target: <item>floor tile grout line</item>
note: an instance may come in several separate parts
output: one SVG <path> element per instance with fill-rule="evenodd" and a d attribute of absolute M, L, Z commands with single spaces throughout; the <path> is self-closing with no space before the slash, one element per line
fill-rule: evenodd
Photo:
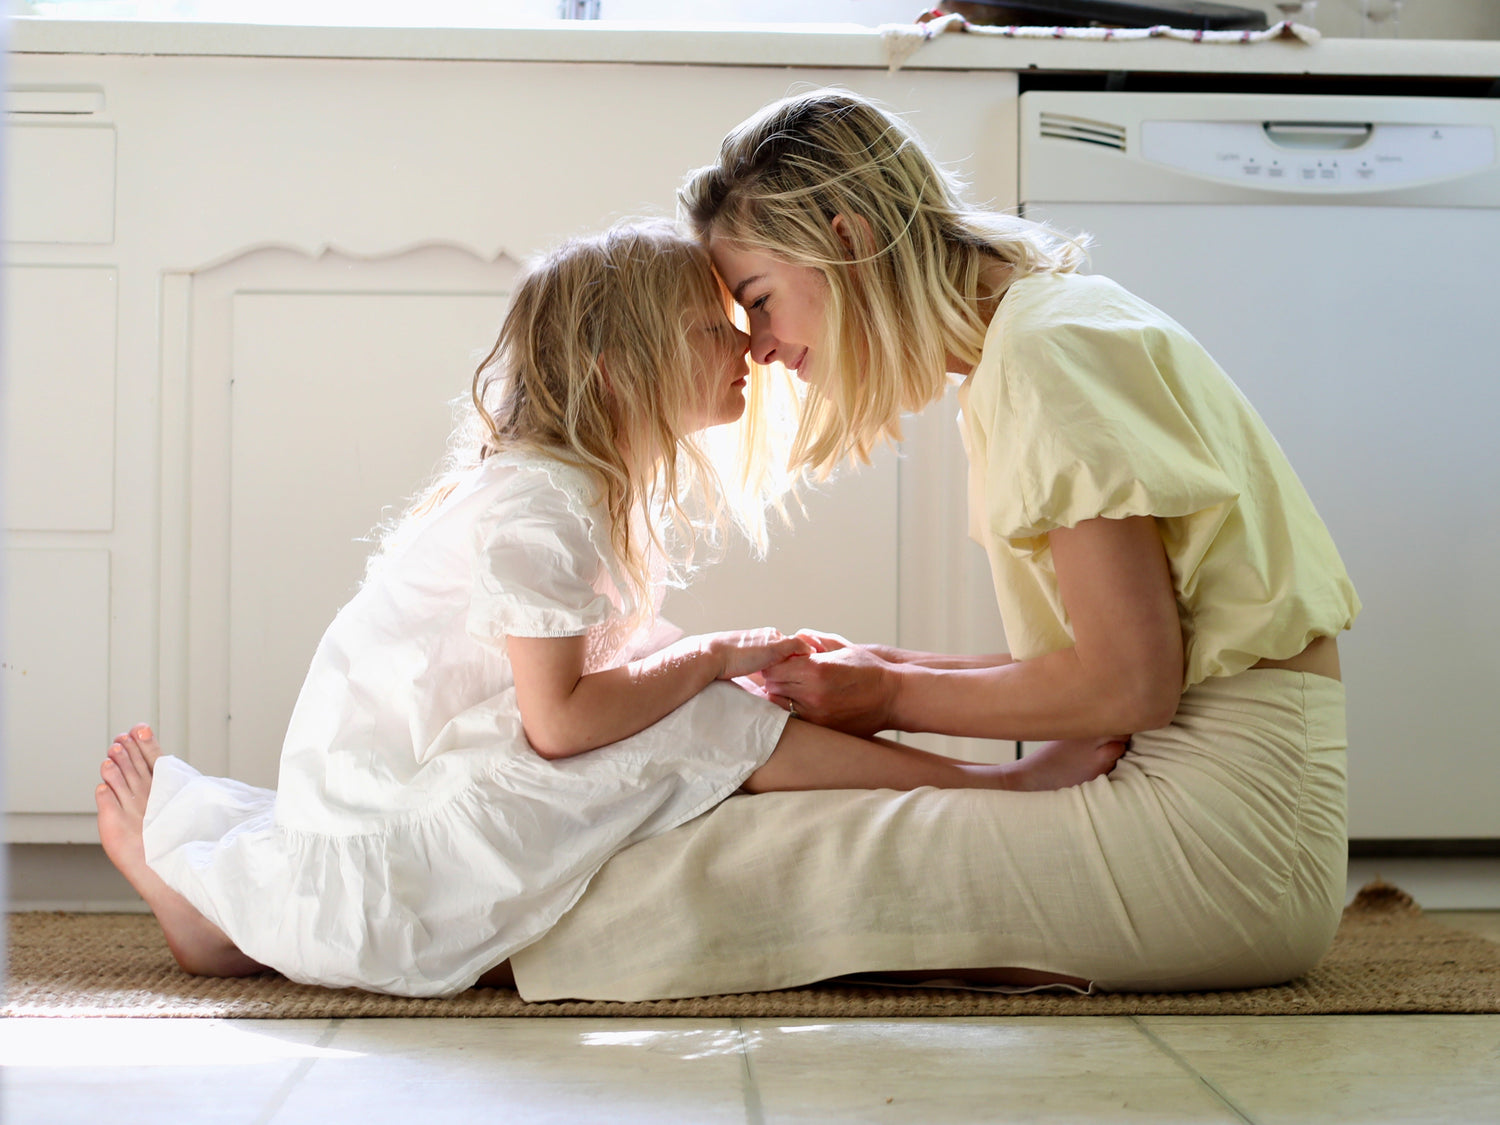
<path fill-rule="evenodd" d="M 733 1021 L 734 1029 L 739 1039 L 740 1049 L 742 1091 L 746 1114 L 746 1125 L 766 1125 L 754 1064 L 750 1056 L 750 1045 L 747 1041 L 742 1018 L 736 1017 Z"/>
<path fill-rule="evenodd" d="M 255 1118 L 254 1125 L 268 1125 L 280 1111 L 292 1092 L 302 1081 L 318 1060 L 316 1054 L 301 1059 L 291 1074 L 284 1080 L 273 1094 L 260 1114 Z M 345 1017 L 335 1017 L 314 1045 L 316 1051 L 329 1046 L 344 1022 Z"/>
<path fill-rule="evenodd" d="M 1209 1090 L 1212 1095 L 1247 1125 L 1256 1125 L 1253 1118 L 1215 1083 L 1190 1064 L 1182 1056 L 1142 1022 L 1139 1016 L 1131 1015 L 1127 1017 L 1137 1028 L 1148 1039 L 1169 1058 Z"/>

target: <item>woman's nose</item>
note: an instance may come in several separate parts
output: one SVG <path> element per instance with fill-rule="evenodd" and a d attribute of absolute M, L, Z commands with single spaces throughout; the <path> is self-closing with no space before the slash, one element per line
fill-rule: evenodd
<path fill-rule="evenodd" d="M 734 331 L 737 341 L 737 354 L 742 355 L 746 353 L 749 349 L 751 344 L 751 338 L 749 334 L 736 327 Z"/>
<path fill-rule="evenodd" d="M 754 362 L 759 365 L 768 365 L 774 355 L 778 340 L 765 328 L 752 325 L 748 339 L 751 357 Z"/>

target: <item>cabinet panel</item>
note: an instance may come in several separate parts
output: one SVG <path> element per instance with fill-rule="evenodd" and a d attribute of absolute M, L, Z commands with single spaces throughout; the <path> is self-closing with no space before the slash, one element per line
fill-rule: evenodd
<path fill-rule="evenodd" d="M 3 661 L 8 810 L 35 813 L 85 813 L 94 811 L 93 792 L 109 738 L 107 707 L 110 621 L 110 555 L 106 549 L 11 548 L 6 551 L 5 642 Z"/>
<path fill-rule="evenodd" d="M 114 269 L 25 266 L 7 270 L 5 367 L 9 400 L 5 425 L 6 526 L 13 530 L 110 530 L 113 522 L 117 278 Z"/>
<path fill-rule="evenodd" d="M 6 234 L 10 241 L 63 244 L 106 244 L 113 241 L 115 202 L 115 134 L 112 126 L 32 125 L 10 125 L 6 130 L 8 175 L 7 179 Z"/>

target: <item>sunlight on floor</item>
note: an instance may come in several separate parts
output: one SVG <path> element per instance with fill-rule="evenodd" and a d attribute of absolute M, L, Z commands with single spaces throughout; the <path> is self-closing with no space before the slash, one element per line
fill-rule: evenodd
<path fill-rule="evenodd" d="M 741 1034 L 731 1030 L 704 1035 L 702 1031 L 648 1030 L 628 1030 L 624 1031 L 593 1031 L 580 1034 L 579 1043 L 585 1046 L 639 1047 L 649 1050 L 669 1052 L 680 1059 L 696 1059 L 722 1055 L 738 1054 L 745 1048 Z"/>

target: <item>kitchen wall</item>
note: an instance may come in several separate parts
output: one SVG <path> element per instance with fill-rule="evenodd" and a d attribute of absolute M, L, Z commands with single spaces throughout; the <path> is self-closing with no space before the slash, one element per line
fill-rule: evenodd
<path fill-rule="evenodd" d="M 1229 3 L 1263 9 L 1270 19 L 1290 18 L 1315 27 L 1330 37 L 1393 37 L 1423 39 L 1500 39 L 1500 4 L 1492 0 L 1280 0 L 1224 0 Z"/>

